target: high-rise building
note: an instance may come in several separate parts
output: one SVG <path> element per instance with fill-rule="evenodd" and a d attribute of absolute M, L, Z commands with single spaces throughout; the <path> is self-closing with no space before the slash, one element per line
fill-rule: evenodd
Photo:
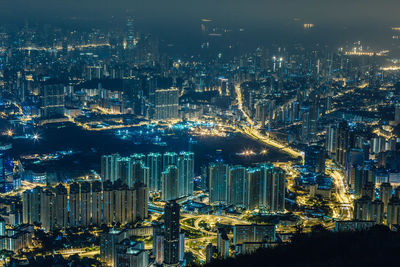
<path fill-rule="evenodd" d="M 267 186 L 266 202 L 265 204 L 267 208 L 268 209 L 272 211 L 284 211 L 285 207 L 285 192 L 286 188 L 285 181 L 285 174 L 283 170 L 278 168 L 275 168 L 271 176 L 268 177 L 271 179 L 267 179 Z"/>
<path fill-rule="evenodd" d="M 64 86 L 60 84 L 45 84 L 41 86 L 40 95 L 40 117 L 43 119 L 58 119 L 64 117 L 65 109 Z"/>
<path fill-rule="evenodd" d="M 42 187 L 37 186 L 33 189 L 24 191 L 23 194 L 22 198 L 23 210 L 23 223 L 26 224 L 32 224 L 39 223 L 40 221 L 40 198 L 42 191 Z"/>
<path fill-rule="evenodd" d="M 141 214 L 145 208 L 147 212 L 147 197 L 142 199 L 141 198 L 139 199 L 140 194 L 138 194 L 138 191 L 133 188 L 127 188 L 126 191 L 126 203 L 124 208 L 126 209 L 126 222 L 129 223 L 135 222 L 138 216 L 139 211 Z M 139 218 L 144 219 L 140 215 Z"/>
<path fill-rule="evenodd" d="M 372 203 L 370 198 L 366 196 L 364 196 L 354 201 L 354 212 L 353 216 L 355 220 L 360 220 L 367 221 L 371 220 L 372 208 Z"/>
<path fill-rule="evenodd" d="M 258 168 L 251 168 L 247 170 L 246 185 L 247 190 L 246 199 L 245 205 L 247 209 L 252 210 L 259 207 L 261 203 L 261 170 Z"/>
<path fill-rule="evenodd" d="M 174 201 L 170 201 L 165 205 L 164 212 L 164 266 L 179 266 L 179 254 L 180 232 L 180 221 L 179 223 L 180 215 L 180 206 Z"/>
<path fill-rule="evenodd" d="M 52 231 L 55 227 L 55 209 L 56 211 L 55 202 L 55 195 L 50 189 L 46 189 L 41 193 L 40 200 L 40 215 L 42 227 L 43 228 L 47 231 Z"/>
<path fill-rule="evenodd" d="M 384 206 L 382 201 L 378 200 L 374 200 L 372 203 L 371 220 L 372 221 L 376 222 L 377 224 L 381 224 L 383 223 L 384 213 Z"/>
<path fill-rule="evenodd" d="M 229 168 L 228 173 L 227 192 L 228 190 L 228 204 L 244 207 L 245 207 L 246 203 L 246 181 L 247 171 L 245 167 L 239 166 L 233 166 Z"/>
<path fill-rule="evenodd" d="M 321 146 L 311 145 L 313 146 L 308 146 L 305 150 L 305 161 L 304 165 L 306 169 L 312 172 L 320 173 L 324 174 L 325 170 L 325 158 L 326 160 L 325 153 L 325 148 Z"/>
<path fill-rule="evenodd" d="M 163 171 L 164 171 L 171 165 L 177 165 L 178 161 L 178 154 L 174 152 L 167 152 L 163 154 Z"/>
<path fill-rule="evenodd" d="M 351 147 L 351 135 L 350 128 L 347 122 L 344 121 L 340 123 L 339 124 L 337 128 L 336 143 L 336 162 L 343 166 L 345 166 L 347 157 L 347 154 Z"/>
<path fill-rule="evenodd" d="M 306 111 L 305 109 L 302 113 L 302 123 L 301 134 L 301 138 L 302 142 L 307 143 L 310 141 L 311 129 L 311 125 L 310 112 L 308 106 Z"/>
<path fill-rule="evenodd" d="M 335 156 L 337 144 L 336 145 L 337 139 L 337 126 L 334 124 L 332 124 L 327 127 L 326 142 L 326 148 L 327 154 L 333 158 L 337 157 Z"/>
<path fill-rule="evenodd" d="M 12 157 L 12 144 L 8 143 L 1 143 L 0 146 L 0 193 L 8 192 L 14 188 L 14 165 Z"/>
<path fill-rule="evenodd" d="M 179 117 L 178 111 L 179 107 L 179 90 L 176 88 L 171 88 L 169 89 L 159 89 L 155 91 L 155 106 L 154 119 L 159 120 L 165 120 L 178 119 Z"/>
<path fill-rule="evenodd" d="M 102 217 L 102 186 L 101 182 L 97 181 L 94 181 L 91 186 L 92 190 L 92 194 L 91 213 L 91 222 L 95 225 L 101 225 Z"/>
<path fill-rule="evenodd" d="M 180 196 L 178 194 L 178 190 L 179 184 L 178 186 L 179 176 L 179 170 L 177 166 L 171 165 L 162 173 L 162 192 L 161 194 L 162 200 L 167 201 L 176 199 Z"/>
<path fill-rule="evenodd" d="M 118 161 L 121 155 L 117 154 L 113 154 L 111 155 L 103 155 L 101 158 L 101 176 L 104 182 L 105 181 L 109 181 L 113 182 L 117 180 L 118 178 Z"/>
<path fill-rule="evenodd" d="M 144 242 L 139 242 L 133 241 L 126 239 L 115 245 L 116 254 L 115 252 L 114 266 L 123 267 L 149 267 L 148 258 L 148 251 L 144 249 Z"/>
<path fill-rule="evenodd" d="M 257 167 L 260 168 L 261 173 L 260 188 L 260 198 L 261 198 L 260 202 L 260 206 L 263 208 L 269 209 L 269 202 L 271 186 L 273 178 L 273 174 L 275 169 L 273 165 L 271 164 L 261 164 Z"/>
<path fill-rule="evenodd" d="M 206 247 L 206 264 L 211 263 L 215 249 L 215 247 L 211 244 L 213 243 L 208 243 Z"/>
<path fill-rule="evenodd" d="M 126 224 L 127 222 L 127 208 L 126 210 L 127 202 L 127 185 L 126 185 L 121 182 L 119 183 L 114 183 L 113 188 L 114 200 L 113 198 L 114 214 L 114 220 L 115 222 L 119 222 L 122 224 Z"/>
<path fill-rule="evenodd" d="M 91 208 L 91 184 L 88 182 L 82 182 L 80 188 L 80 215 L 81 219 L 80 221 L 80 225 L 85 226 L 89 226 L 91 222 L 91 212 L 90 214 Z"/>
<path fill-rule="evenodd" d="M 182 152 L 179 154 L 178 161 L 178 167 L 179 171 L 178 182 L 178 195 L 179 197 L 191 195 L 193 193 L 194 185 L 194 153 L 192 152 Z"/>
<path fill-rule="evenodd" d="M 185 234 L 184 232 L 180 232 L 179 237 L 179 261 L 180 263 L 184 262 L 185 258 L 184 260 L 185 252 Z"/>
<path fill-rule="evenodd" d="M 59 229 L 60 229 L 67 226 L 68 224 L 68 210 L 67 193 L 67 189 L 61 184 L 60 184 L 56 186 L 55 191 L 55 204 L 54 202 L 55 210 L 55 227 Z"/>
<path fill-rule="evenodd" d="M 387 212 L 387 207 L 390 200 L 392 196 L 392 187 L 390 183 L 382 183 L 380 187 L 380 198 L 384 205 L 384 211 Z"/>
<path fill-rule="evenodd" d="M 107 181 L 103 183 L 103 223 L 107 225 L 109 225 L 113 223 L 114 219 L 114 209 L 115 211 L 114 204 L 114 189 L 113 184 L 109 181 Z"/>
<path fill-rule="evenodd" d="M 210 164 L 209 169 L 209 192 L 210 202 L 221 202 L 225 203 L 227 200 L 227 187 L 228 169 L 228 165 L 220 162 L 216 162 L 218 163 L 214 163 Z"/>
<path fill-rule="evenodd" d="M 400 223 L 400 200 L 397 198 L 394 197 L 390 199 L 390 200 L 387 207 L 387 224 L 388 226 L 397 225 Z"/>
<path fill-rule="evenodd" d="M 349 186 L 354 189 L 356 186 L 356 179 L 358 179 L 357 181 L 359 189 L 362 184 L 363 184 L 362 180 L 363 176 L 362 174 L 362 170 L 364 163 L 364 152 L 362 149 L 358 149 L 352 148 L 354 149 L 349 149 L 346 153 L 346 158 L 345 167 L 346 171 L 345 175 L 346 181 Z M 360 172 L 358 177 L 356 177 L 356 171 L 359 170 Z"/>
<path fill-rule="evenodd" d="M 161 189 L 161 182 L 162 162 L 162 155 L 158 153 L 149 153 L 147 156 L 147 167 L 149 167 L 149 185 L 148 183 L 149 190 L 158 191 L 162 190 Z"/>
<path fill-rule="evenodd" d="M 394 120 L 396 125 L 400 124 L 400 104 L 398 103 L 396 103 L 395 108 L 395 120 Z"/>
<path fill-rule="evenodd" d="M 56 188 L 43 190 L 39 187 L 32 190 L 28 190 L 23 193 L 23 221 L 30 224 L 41 223 L 46 232 L 56 228 L 88 226 L 91 224 L 98 225 L 104 224 L 109 225 L 116 223 L 123 225 L 130 224 L 148 217 L 148 188 L 142 183 L 136 183 L 131 189 L 119 179 L 114 184 L 109 181 L 104 182 L 103 187 L 100 181 L 73 183 L 69 186 L 69 193 L 63 185 L 59 184 Z"/>
<path fill-rule="evenodd" d="M 225 259 L 229 257 L 229 249 L 230 245 L 229 238 L 224 228 L 220 228 L 218 229 L 217 246 L 218 255 Z"/>
<path fill-rule="evenodd" d="M 159 265 L 163 265 L 162 264 L 164 260 L 164 230 L 161 224 L 157 223 L 159 224 L 153 224 L 153 246 L 152 253 L 155 259 L 155 264 Z"/>
<path fill-rule="evenodd" d="M 143 183 L 147 185 L 150 184 L 150 168 L 146 167 L 142 160 L 135 160 L 131 162 L 131 168 L 130 166 L 131 172 L 131 180 L 129 186 L 129 187 L 133 187 L 135 183 Z"/>
<path fill-rule="evenodd" d="M 276 242 L 276 225 L 259 225 L 253 224 L 251 225 L 233 225 L 233 244 L 238 245 L 249 242 Z"/>
<path fill-rule="evenodd" d="M 125 184 L 129 186 L 132 184 L 132 179 L 131 174 L 132 176 L 131 165 L 131 158 L 127 157 L 121 157 L 117 159 L 117 179 L 119 179 Z"/>
<path fill-rule="evenodd" d="M 69 196 L 69 225 L 72 227 L 76 227 L 80 225 L 80 207 L 81 209 L 80 202 L 80 184 L 75 182 L 70 185 Z"/>
<path fill-rule="evenodd" d="M 105 233 L 100 236 L 100 260 L 108 266 L 115 266 L 116 256 L 116 248 L 118 243 L 122 241 L 120 235 L 120 231 L 114 229 L 110 229 L 108 233 Z"/>
<path fill-rule="evenodd" d="M 135 207 L 136 213 L 136 217 L 133 218 L 136 219 L 143 220 L 148 217 L 148 188 L 142 183 L 136 183 L 134 187 L 136 195 L 136 209 Z"/>

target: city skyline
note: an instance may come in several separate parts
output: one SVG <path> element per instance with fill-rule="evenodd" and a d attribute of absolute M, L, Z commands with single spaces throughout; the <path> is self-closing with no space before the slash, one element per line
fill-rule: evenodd
<path fill-rule="evenodd" d="M 152 0 L 148 1 L 49 1 L 5 0 L 0 11 L 0 262 L 5 266 L 118 266 L 122 267 L 245 266 L 342 266 L 375 265 L 396 266 L 400 223 L 400 23 L 396 12 L 400 5 L 394 1 L 319 1 L 315 0 L 215 1 Z"/>

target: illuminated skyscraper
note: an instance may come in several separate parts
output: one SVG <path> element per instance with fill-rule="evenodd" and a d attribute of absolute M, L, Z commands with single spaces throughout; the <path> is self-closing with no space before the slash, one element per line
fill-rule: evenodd
<path fill-rule="evenodd" d="M 81 201 L 80 206 L 81 204 L 80 213 L 81 218 L 80 223 L 80 225 L 85 226 L 89 226 L 91 222 L 91 212 L 90 214 L 91 208 L 91 184 L 88 182 L 82 182 L 81 185 L 81 197 Z"/>
<path fill-rule="evenodd" d="M 76 227 L 80 225 L 80 186 L 77 182 L 74 183 L 70 185 L 69 198 L 69 223 L 71 227 Z"/>
<path fill-rule="evenodd" d="M 247 192 L 246 196 L 245 205 L 247 209 L 252 210 L 259 207 L 259 206 L 261 202 L 261 172 L 259 168 L 251 168 L 247 170 L 246 184 Z"/>
<path fill-rule="evenodd" d="M 162 195 L 161 193 L 162 200 L 166 201 L 173 200 L 178 198 L 178 188 L 179 170 L 176 166 L 172 165 L 170 165 L 162 174 Z"/>
<path fill-rule="evenodd" d="M 384 205 L 384 211 L 387 212 L 387 207 L 390 200 L 392 196 L 392 187 L 390 183 L 382 183 L 380 187 L 380 198 Z"/>
<path fill-rule="evenodd" d="M 135 221 L 136 219 L 143 220 L 148 217 L 148 188 L 142 183 L 136 183 L 134 187 L 134 188 L 136 195 L 136 205 L 135 210 L 136 208 L 136 217 L 134 217 Z"/>
<path fill-rule="evenodd" d="M 148 258 L 148 251 L 144 249 L 144 242 L 139 242 L 133 241 L 126 239 L 116 245 L 116 259 L 113 261 L 115 262 L 113 266 L 124 267 L 149 267 Z"/>
<path fill-rule="evenodd" d="M 227 235 L 226 231 L 224 228 L 220 228 L 218 229 L 217 246 L 218 254 L 223 258 L 225 259 L 229 257 L 229 249 L 230 245 L 229 238 Z"/>
<path fill-rule="evenodd" d="M 121 155 L 117 154 L 113 154 L 111 155 L 103 155 L 101 159 L 101 176 L 104 182 L 105 181 L 109 181 L 113 182 L 117 180 L 118 178 L 118 161 Z"/>
<path fill-rule="evenodd" d="M 364 196 L 354 201 L 354 211 L 353 215 L 355 220 L 360 220 L 367 221 L 371 220 L 372 208 L 372 203 L 370 198 L 366 196 Z"/>
<path fill-rule="evenodd" d="M 140 205 L 145 205 L 145 207 L 139 206 L 139 212 L 141 207 L 141 209 L 142 209 L 146 208 L 146 212 L 147 210 L 147 201 L 144 203 L 137 204 L 138 200 L 137 193 L 137 191 L 132 188 L 128 188 L 127 190 L 126 188 L 126 203 L 125 207 L 126 211 L 126 217 L 127 223 L 131 223 L 136 221 L 137 217 L 137 212 L 139 204 Z"/>
<path fill-rule="evenodd" d="M 149 153 L 147 156 L 147 166 L 149 169 L 149 185 L 148 183 L 149 190 L 156 191 L 160 191 L 161 189 L 161 182 L 162 162 L 162 158 L 161 154 L 157 153 Z"/>
<path fill-rule="evenodd" d="M 179 174 L 178 183 L 178 195 L 179 197 L 191 195 L 193 193 L 194 181 L 194 153 L 192 152 L 182 152 L 179 154 L 178 161 Z"/>
<path fill-rule="evenodd" d="M 127 185 L 118 182 L 113 185 L 113 193 L 114 197 L 112 200 L 112 204 L 114 212 L 114 222 L 118 222 L 122 224 L 126 224 L 127 220 L 126 215 L 127 211 L 126 206 L 127 208 Z"/>
<path fill-rule="evenodd" d="M 239 245 L 248 242 L 275 242 L 276 238 L 276 225 L 257 225 L 253 224 L 251 225 L 237 225 L 233 226 L 233 245 Z"/>
<path fill-rule="evenodd" d="M 372 209 L 371 216 L 371 220 L 376 222 L 377 224 L 381 224 L 383 223 L 384 213 L 384 207 L 383 202 L 379 200 L 376 200 L 372 202 Z"/>
<path fill-rule="evenodd" d="M 178 119 L 179 117 L 178 111 L 179 107 L 179 92 L 177 88 L 171 88 L 169 89 L 160 89 L 155 91 L 155 106 L 154 119 L 159 120 L 165 120 Z"/>
<path fill-rule="evenodd" d="M 22 196 L 23 212 L 23 223 L 26 224 L 32 224 L 39 223 L 40 221 L 40 199 L 42 191 L 42 187 L 37 186 L 33 189 L 24 191 Z"/>
<path fill-rule="evenodd" d="M 60 229 L 67 226 L 68 224 L 68 209 L 67 194 L 67 190 L 62 184 L 58 184 L 55 189 L 55 194 L 56 192 L 54 207 L 55 205 L 55 227 L 59 229 Z"/>
<path fill-rule="evenodd" d="M 340 122 L 337 128 L 336 141 L 336 160 L 340 165 L 345 166 L 347 157 L 347 154 L 351 147 L 351 139 L 350 128 L 347 122 Z"/>
<path fill-rule="evenodd" d="M 101 182 L 95 180 L 92 184 L 92 194 L 91 213 L 91 222 L 96 225 L 101 225 L 102 215 L 102 186 Z"/>
<path fill-rule="evenodd" d="M 117 179 L 119 179 L 124 183 L 129 186 L 132 184 L 132 180 L 131 173 L 132 175 L 131 166 L 131 158 L 127 157 L 121 157 L 117 159 Z"/>
<path fill-rule="evenodd" d="M 46 189 L 41 193 L 40 202 L 40 211 L 41 225 L 45 230 L 46 231 L 50 231 L 54 230 L 55 226 L 56 211 L 54 210 L 56 209 L 55 204 L 55 195 L 50 189 Z"/>
<path fill-rule="evenodd" d="M 400 223 L 400 201 L 398 198 L 394 197 L 392 198 L 391 198 L 387 206 L 387 224 L 388 226 L 397 225 Z"/>
<path fill-rule="evenodd" d="M 228 166 L 229 165 L 218 162 L 219 163 L 214 163 L 210 164 L 209 169 L 209 192 L 210 202 L 221 202 L 225 203 L 227 200 L 227 182 L 228 170 Z"/>
<path fill-rule="evenodd" d="M 171 165 L 177 165 L 178 158 L 178 154 L 174 152 L 167 152 L 163 154 L 163 171 L 164 171 Z"/>
<path fill-rule="evenodd" d="M 164 266 L 179 266 L 179 252 L 180 230 L 180 221 L 179 223 L 180 215 L 180 206 L 174 201 L 170 201 L 165 205 L 164 212 Z"/>
<path fill-rule="evenodd" d="M 229 168 L 228 175 L 228 186 L 227 184 L 228 192 L 228 204 L 230 204 L 245 207 L 246 199 L 246 181 L 247 171 L 245 167 L 239 166 L 233 166 Z"/>
<path fill-rule="evenodd" d="M 270 197 L 270 192 L 271 188 L 269 187 L 268 187 L 271 183 L 275 167 L 271 164 L 260 164 L 259 167 L 261 172 L 260 189 L 260 199 L 261 197 L 260 203 L 261 207 L 269 209 L 268 200 L 269 195 Z"/>
<path fill-rule="evenodd" d="M 109 225 L 113 223 L 114 219 L 114 188 L 112 183 L 108 181 L 107 181 L 103 183 L 103 223 L 107 225 Z"/>
<path fill-rule="evenodd" d="M 131 182 L 128 186 L 133 187 L 135 183 L 143 183 L 147 185 L 150 184 L 150 168 L 146 166 L 145 165 L 142 160 L 136 160 L 132 162 L 131 163 Z"/>
<path fill-rule="evenodd" d="M 45 84 L 41 86 L 40 95 L 40 117 L 43 119 L 56 119 L 64 117 L 65 108 L 64 91 L 64 86 L 61 84 Z"/>
<path fill-rule="evenodd" d="M 162 265 L 162 264 L 164 260 L 164 230 L 161 224 L 157 223 L 159 224 L 153 224 L 153 247 L 152 251 L 153 255 L 155 258 L 155 263 L 158 265 Z"/>
<path fill-rule="evenodd" d="M 0 193 L 3 192 L 7 192 L 13 189 L 14 176 L 13 173 L 14 169 L 14 165 L 12 157 L 12 144 L 6 143 L 1 143 L 0 146 Z"/>
<path fill-rule="evenodd" d="M 271 180 L 267 180 L 267 202 L 266 204 L 270 211 L 279 211 L 283 212 L 285 208 L 285 192 L 286 188 L 285 183 L 285 173 L 282 169 L 276 168 L 275 168 L 272 175 Z"/>
<path fill-rule="evenodd" d="M 324 147 L 320 146 L 312 145 L 313 146 L 308 146 L 305 150 L 305 161 L 304 165 L 309 171 L 324 174 L 325 170 L 325 163 L 326 157 L 325 152 L 326 154 Z"/>

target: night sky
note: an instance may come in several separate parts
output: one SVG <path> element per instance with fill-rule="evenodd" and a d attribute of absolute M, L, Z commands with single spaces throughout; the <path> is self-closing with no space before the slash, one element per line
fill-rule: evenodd
<path fill-rule="evenodd" d="M 273 20 L 296 18 L 323 23 L 367 23 L 377 21 L 388 23 L 397 23 L 400 2 L 395 0 L 280 0 L 152 0 L 45 0 L 1 0 L 1 13 L 11 15 L 17 13 L 22 16 L 26 16 L 73 15 L 80 16 L 84 15 L 102 17 L 100 16 L 120 15 L 127 9 L 136 10 L 140 18 L 150 23 L 167 20 L 171 22 L 179 23 L 199 17 L 208 17 L 229 22 L 244 23 L 258 23 Z"/>
<path fill-rule="evenodd" d="M 312 45 L 316 43 L 337 47 L 349 42 L 361 41 L 366 44 L 377 49 L 391 45 L 391 27 L 400 25 L 398 13 L 400 9 L 400 1 L 395 0 L 240 0 L 62 0 L 1 0 L 0 17 L 0 23 L 22 24 L 26 22 L 44 24 L 55 24 L 59 26 L 70 25 L 72 17 L 76 23 L 73 27 L 102 27 L 111 21 L 120 23 L 123 28 L 127 13 L 135 16 L 137 30 L 142 32 L 151 33 L 165 41 L 165 45 L 173 42 L 175 50 L 167 53 L 183 52 L 194 53 L 193 48 L 198 49 L 201 42 L 201 19 L 211 19 L 210 28 L 217 27 L 232 30 L 231 36 L 224 35 L 223 45 L 227 46 L 237 41 L 251 49 L 260 45 L 275 43 L 285 44 L 298 42 Z M 303 23 L 312 23 L 316 25 L 311 34 L 303 35 L 302 28 Z M 239 28 L 244 30 L 239 33 Z"/>

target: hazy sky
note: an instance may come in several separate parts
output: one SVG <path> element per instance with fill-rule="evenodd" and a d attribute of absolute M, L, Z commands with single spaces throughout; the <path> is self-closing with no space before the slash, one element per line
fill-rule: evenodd
<path fill-rule="evenodd" d="M 379 21 L 389 23 L 397 23 L 399 19 L 400 0 L 0 0 L 1 6 L 1 13 L 11 15 L 30 16 L 34 15 L 44 17 L 51 15 L 80 15 L 99 16 L 119 15 L 126 9 L 136 9 L 138 19 L 153 21 L 166 20 L 176 23 L 183 22 L 188 19 L 196 19 L 200 17 L 209 17 L 227 22 L 250 23 L 258 23 L 263 21 L 279 19 L 289 19 L 295 17 L 314 22 L 344 23 L 351 22 L 361 23 L 371 21 Z"/>
<path fill-rule="evenodd" d="M 369 45 L 385 46 L 391 42 L 390 26 L 400 26 L 400 0 L 0 0 L 0 23 L 9 20 L 22 23 L 27 19 L 31 22 L 38 20 L 52 23 L 58 21 L 59 17 L 74 17 L 87 18 L 91 21 L 90 28 L 93 24 L 101 25 L 99 19 L 106 22 L 112 17 L 121 18 L 120 22 L 125 20 L 127 10 L 131 10 L 137 20 L 136 25 L 138 30 L 154 34 L 164 40 L 177 44 L 181 43 L 183 48 L 199 46 L 200 30 L 200 18 L 213 19 L 212 27 L 221 26 L 232 29 L 238 32 L 238 28 L 244 28 L 245 32 L 233 37 L 243 43 L 256 45 L 278 41 L 284 42 L 301 40 L 312 43 L 319 42 L 327 44 L 341 45 L 345 42 L 364 41 Z M 312 35 L 292 30 L 301 27 L 301 23 L 313 23 L 317 25 Z M 293 28 L 294 18 L 298 19 L 297 26 Z M 62 24 L 66 21 L 60 20 Z"/>

